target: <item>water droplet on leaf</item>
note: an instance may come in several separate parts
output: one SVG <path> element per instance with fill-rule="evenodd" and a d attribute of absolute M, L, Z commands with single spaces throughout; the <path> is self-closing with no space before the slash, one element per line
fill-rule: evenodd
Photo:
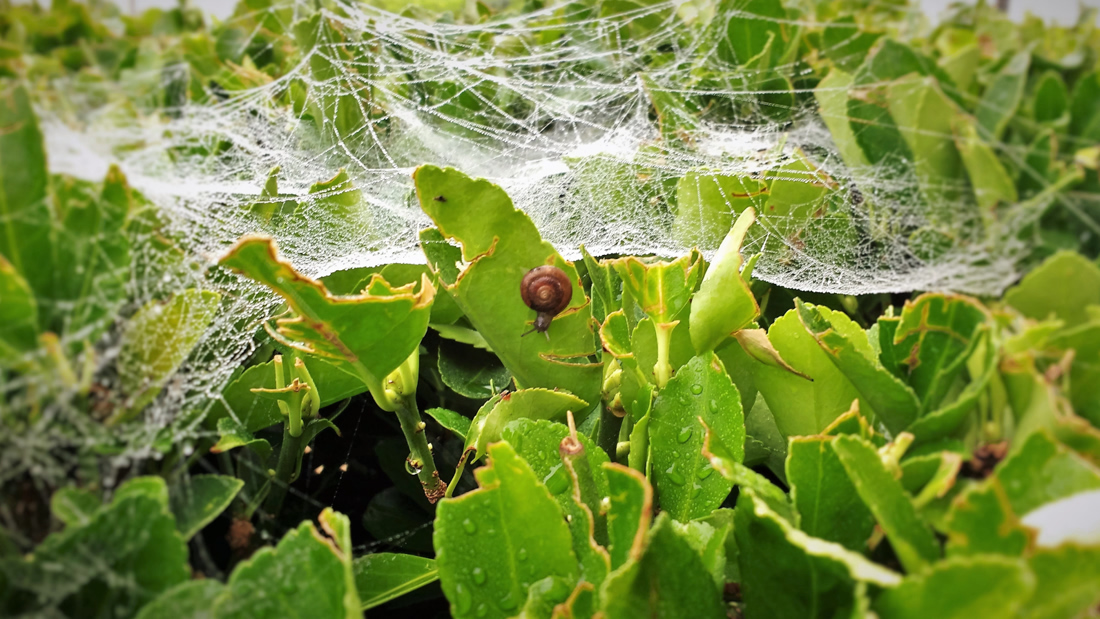
<path fill-rule="evenodd" d="M 698 384 L 695 384 L 691 386 L 691 392 L 696 395 L 698 395 L 702 393 L 703 389 L 702 385 Z"/>
<path fill-rule="evenodd" d="M 483 569 L 479 567 L 477 567 L 472 570 L 472 576 L 474 581 L 476 585 L 481 585 L 485 584 L 487 577 Z"/>
<path fill-rule="evenodd" d="M 460 614 L 466 614 L 471 609 L 472 603 L 472 597 L 469 591 L 462 585 L 458 584 L 455 591 L 456 596 L 455 603 L 456 610 Z"/>
<path fill-rule="evenodd" d="M 475 522 L 469 519 L 465 519 L 462 524 L 464 529 L 468 534 L 472 534 L 476 532 L 477 526 Z"/>
<path fill-rule="evenodd" d="M 687 442 L 691 438 L 693 430 L 690 426 L 682 429 L 677 437 L 678 442 L 683 443 Z"/>
<path fill-rule="evenodd" d="M 527 550 L 524 548 L 520 548 L 517 552 L 517 556 L 518 560 L 523 561 L 527 560 Z"/>
<path fill-rule="evenodd" d="M 672 468 L 667 471 L 668 478 L 673 482 L 679 485 L 684 485 L 686 480 L 682 474 Z"/>

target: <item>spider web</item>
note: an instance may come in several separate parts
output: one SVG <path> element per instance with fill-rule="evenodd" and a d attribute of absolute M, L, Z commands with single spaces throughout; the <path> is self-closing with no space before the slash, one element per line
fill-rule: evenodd
<path fill-rule="evenodd" d="M 915 160 L 901 151 L 872 165 L 848 167 L 823 120 L 812 88 L 800 85 L 807 68 L 794 53 L 766 69 L 747 69 L 721 60 L 722 41 L 708 25 L 746 14 L 744 1 L 709 7 L 700 2 L 620 3 L 602 13 L 580 4 L 563 4 L 474 24 L 421 20 L 356 3 L 333 0 L 320 9 L 302 0 L 250 11 L 245 2 L 225 24 L 247 32 L 238 49 L 278 53 L 282 42 L 295 38 L 302 50 L 287 72 L 272 77 L 243 59 L 231 83 L 200 84 L 203 93 L 164 110 L 162 90 L 192 87 L 189 65 L 155 64 L 128 70 L 118 83 L 68 82 L 57 85 L 66 100 L 40 103 L 52 171 L 96 181 L 116 162 L 134 187 L 163 212 L 168 232 L 189 258 L 182 266 L 136 246 L 131 286 L 139 303 L 195 286 L 223 293 L 222 309 L 193 354 L 123 442 L 133 446 L 116 463 L 157 455 L 156 438 L 175 420 L 175 441 L 187 443 L 204 434 L 201 413 L 179 418 L 179 411 L 208 411 L 237 366 L 254 350 L 256 329 L 281 305 L 270 292 L 212 267 L 225 250 L 244 233 L 270 234 L 297 269 L 315 278 L 347 268 L 425 261 L 416 234 L 431 223 L 416 203 L 410 173 L 423 163 L 451 166 L 499 184 L 566 258 L 579 259 L 582 244 L 591 254 L 681 255 L 697 242 L 708 257 L 716 249 L 735 212 L 751 205 L 761 214 L 744 252 L 761 254 L 754 277 L 797 290 L 854 294 L 935 289 L 995 295 L 1012 282 L 1031 243 L 1021 234 L 1053 198 L 1012 210 L 990 232 L 963 186 L 922 186 Z M 764 193 L 741 195 L 747 183 L 762 177 L 826 189 L 810 217 L 797 209 L 777 213 Z M 692 222 L 691 206 L 714 194 L 729 206 L 723 229 L 702 213 Z M 761 24 L 778 23 L 789 33 L 822 26 L 811 17 L 754 18 Z M 892 20 L 908 31 L 894 34 L 903 39 L 919 33 L 915 10 L 893 6 Z M 996 141 L 991 145 L 1029 172 L 1021 154 Z M 718 77 L 694 79 L 702 67 L 726 62 Z M 927 230 L 950 231 L 949 236 L 925 242 Z M 791 87 L 768 88 L 777 74 Z M 852 24 L 851 40 L 863 31 Z"/>

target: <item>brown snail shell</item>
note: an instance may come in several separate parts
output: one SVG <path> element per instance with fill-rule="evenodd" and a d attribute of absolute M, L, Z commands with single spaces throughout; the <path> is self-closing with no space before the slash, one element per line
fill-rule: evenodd
<path fill-rule="evenodd" d="M 521 283 L 521 296 L 526 305 L 537 312 L 533 329 L 522 335 L 537 331 L 546 333 L 554 317 L 568 306 L 571 300 L 573 292 L 572 283 L 564 271 L 554 266 L 544 265 L 530 270 L 524 276 Z"/>

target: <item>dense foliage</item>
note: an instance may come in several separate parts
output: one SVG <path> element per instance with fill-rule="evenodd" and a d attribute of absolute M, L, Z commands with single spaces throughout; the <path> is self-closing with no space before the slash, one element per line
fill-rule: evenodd
<path fill-rule="evenodd" d="M 278 169 L 247 207 L 255 231 L 213 256 L 194 253 L 167 210 L 141 194 L 116 166 L 98 183 L 49 172 L 43 118 L 76 122 L 75 93 L 94 83 L 121 122 L 148 123 L 276 83 L 310 57 L 315 76 L 336 71 L 307 52 L 342 38 L 339 2 L 282 5 L 242 0 L 233 20 L 213 24 L 189 7 L 128 17 L 108 5 L 53 1 L 51 9 L 0 4 L 0 612 L 3 616 L 351 616 L 580 617 L 999 617 L 1072 618 L 1097 613 L 1100 594 L 1100 364 L 1100 178 L 1100 36 L 1092 13 L 1070 28 L 1010 22 L 989 6 L 962 8 L 931 29 L 903 4 L 847 1 L 698 0 L 673 6 L 634 0 L 584 0 L 566 5 L 476 3 L 405 10 L 424 23 L 467 23 L 454 37 L 477 38 L 477 25 L 526 11 L 538 17 L 528 28 L 550 46 L 570 28 L 596 48 L 627 57 L 639 75 L 681 56 L 665 51 L 687 40 L 708 42 L 710 54 L 682 73 L 685 89 L 651 88 L 646 111 L 661 129 L 653 147 L 690 148 L 705 122 L 774 127 L 820 119 L 845 167 L 878 187 L 833 179 L 802 151 L 775 167 L 735 176 L 693 170 L 661 181 L 652 221 L 693 251 L 678 256 L 590 255 L 570 262 L 499 186 L 426 161 L 414 170 L 411 200 L 434 224 L 419 233 L 425 263 L 348 268 L 310 279 L 281 256 L 271 232 L 309 225 L 309 206 L 351 217 L 361 197 L 344 171 L 299 195 L 280 193 Z M 789 290 L 752 277 L 761 255 L 741 251 L 766 231 L 795 248 L 812 244 L 823 220 L 852 247 L 873 248 L 900 237 L 914 261 L 931 260 L 966 240 L 1017 244 L 1013 268 L 1029 271 L 996 298 L 937 291 L 856 296 Z M 311 126 L 318 146 L 381 126 L 370 92 L 342 99 L 289 79 L 277 102 Z M 267 298 L 263 322 L 233 325 L 251 340 L 251 354 L 222 381 L 199 386 L 175 379 L 190 364 L 224 360 L 210 329 L 241 298 Z M 521 290 L 531 269 L 549 264 L 564 284 L 544 334 Z M 422 76 L 405 83 L 455 116 L 476 115 L 481 104 Z M 179 158 L 237 157 L 229 140 L 178 151 Z M 920 206 L 906 221 L 876 219 L 875 210 L 893 200 Z M 746 93 L 738 99 L 707 98 L 708 83 Z M 485 52 L 505 59 L 523 44 L 495 42 Z M 612 203 L 617 173 L 598 176 Z"/>

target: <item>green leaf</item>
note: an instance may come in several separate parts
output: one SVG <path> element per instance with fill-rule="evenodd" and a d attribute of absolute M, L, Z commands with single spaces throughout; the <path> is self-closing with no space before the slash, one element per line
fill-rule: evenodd
<path fill-rule="evenodd" d="M 853 16 L 846 16 L 829 21 L 824 30 L 822 39 L 824 55 L 836 66 L 848 71 L 857 69 L 867 56 L 874 43 L 883 35 L 879 32 L 869 31 L 861 24 L 857 25 Z"/>
<path fill-rule="evenodd" d="M 352 59 L 352 47 L 348 46 L 343 31 L 336 22 L 318 12 L 296 23 L 293 28 L 295 39 L 303 55 L 313 82 L 317 84 L 331 83 L 337 87 L 331 90 L 323 88 L 311 88 L 308 92 L 309 113 L 318 129 L 330 145 L 343 144 L 346 136 L 353 136 L 371 121 L 364 117 L 365 112 L 372 109 L 371 90 L 365 82 L 373 67 L 368 57 Z"/>
<path fill-rule="evenodd" d="M 1095 70 L 1077 79 L 1070 103 L 1071 120 L 1070 125 L 1070 133 L 1086 140 L 1100 140 L 1100 115 L 1097 111 L 1095 103 L 1100 97 L 1100 70 Z"/>
<path fill-rule="evenodd" d="M 899 433 L 911 424 L 918 414 L 920 405 L 913 391 L 899 379 L 882 366 L 872 348 L 865 332 L 845 314 L 825 307 L 806 304 L 796 299 L 796 308 L 801 322 L 836 366 L 860 393 L 873 411 L 877 420 L 882 422 L 891 433 Z"/>
<path fill-rule="evenodd" d="M 601 590 L 602 611 L 608 619 L 631 619 L 639 617 L 696 618 L 725 618 L 725 609 L 720 593 L 699 553 L 677 529 L 676 524 L 667 514 L 661 514 L 647 536 L 645 549 L 639 559 L 630 561 L 608 578 Z"/>
<path fill-rule="evenodd" d="M 1069 107 L 1069 93 L 1065 81 L 1057 71 L 1047 70 L 1039 79 L 1034 87 L 1031 108 L 1032 115 L 1035 121 L 1039 123 L 1055 124 L 1062 120 Z"/>
<path fill-rule="evenodd" d="M 33 292 L 26 281 L 2 255 L 0 255 L 0 297 L 3 301 L 0 305 L 0 365 L 8 366 L 20 364 L 26 354 L 35 351 L 38 347 L 38 316 L 37 303 Z"/>
<path fill-rule="evenodd" d="M 785 361 L 798 372 L 812 378 L 812 382 L 781 369 L 759 365 L 756 370 L 756 384 L 772 412 L 778 429 L 785 437 L 818 434 L 849 408 L 860 395 L 856 389 L 831 360 L 814 338 L 801 323 L 796 310 L 792 309 L 771 324 L 768 334 L 768 340 Z"/>
<path fill-rule="evenodd" d="M 704 437 L 704 422 L 737 463 L 743 461 L 745 437 L 744 420 L 739 393 L 715 355 L 708 353 L 694 358 L 680 369 L 663 390 L 659 391 L 650 414 L 649 443 L 652 478 L 663 510 L 679 521 L 684 522 L 707 515 L 721 504 L 732 488 L 732 483 L 721 476 L 711 475 L 713 468 L 702 452 Z"/>
<path fill-rule="evenodd" d="M 560 604 L 565 603 L 574 590 L 575 583 L 568 579 L 556 576 L 550 576 L 535 583 L 528 588 L 527 595 L 522 611 L 518 616 L 528 619 L 543 618 L 550 619 Z M 583 579 L 579 586 L 587 584 Z"/>
<path fill-rule="evenodd" d="M 948 537 L 947 550 L 949 556 L 961 555 L 1000 554 L 1011 556 L 1020 556 L 1033 545 L 1034 534 L 1022 525 L 1010 504 L 999 476 L 994 475 L 978 485 L 973 486 L 954 500 L 946 518 L 945 531 Z"/>
<path fill-rule="evenodd" d="M 252 389 L 276 389 L 275 361 L 268 361 L 248 368 L 225 387 L 222 393 L 224 404 L 217 400 L 208 418 L 220 424 L 222 419 L 228 417 L 238 419 L 247 432 L 254 432 L 283 421 L 276 401 L 258 396 Z M 284 368 L 293 368 L 295 359 L 301 359 L 318 388 L 322 408 L 366 391 L 366 387 L 361 380 L 321 358 L 305 355 L 291 348 L 284 357 Z M 284 378 L 291 376 L 290 372 L 284 371 Z"/>
<path fill-rule="evenodd" d="M 212 608 L 217 599 L 224 594 L 225 585 L 216 579 L 187 580 L 164 592 L 154 600 L 143 607 L 137 615 L 137 619 L 159 619 L 163 617 L 172 617 L 176 619 L 210 619 L 213 615 Z"/>
<path fill-rule="evenodd" d="M 745 235 L 755 219 L 755 211 L 750 207 L 743 211 L 717 251 L 691 303 L 689 329 L 692 342 L 696 352 L 701 354 L 714 349 L 733 333 L 749 326 L 761 312 L 747 282 L 741 277 L 742 258 L 740 252 Z"/>
<path fill-rule="evenodd" d="M 218 475 L 198 475 L 189 478 L 170 493 L 172 510 L 175 515 L 177 527 L 184 539 L 188 540 L 223 512 L 229 505 L 243 486 L 244 482 L 233 477 Z"/>
<path fill-rule="evenodd" d="M 613 570 L 617 570 L 627 562 L 640 560 L 645 546 L 645 537 L 652 519 L 653 499 L 653 488 L 643 474 L 632 468 L 609 462 L 603 465 L 608 484 L 608 492 L 609 504 L 607 518 L 609 541 L 608 549 Z"/>
<path fill-rule="evenodd" d="M 1022 98 L 1026 82 L 1031 56 L 1030 51 L 1020 51 L 1006 63 L 983 94 L 974 113 L 983 138 L 999 140 L 1010 120 L 1014 116 Z"/>
<path fill-rule="evenodd" d="M 733 2 L 728 0 L 720 4 L 717 17 L 714 22 L 722 35 L 716 49 L 718 58 L 733 65 L 745 65 L 765 51 L 770 52 L 759 68 L 766 68 L 778 65 L 786 53 L 787 43 L 797 32 L 792 25 L 786 22 L 787 14 L 780 0 L 750 0 L 746 2 Z"/>
<path fill-rule="evenodd" d="M 327 536 L 321 536 L 311 521 L 306 521 L 286 534 L 275 547 L 264 547 L 236 567 L 229 578 L 225 591 L 213 608 L 215 616 L 222 618 L 243 618 L 261 616 L 295 616 L 325 618 L 348 618 L 360 616 L 362 612 L 353 571 L 347 518 L 327 508 L 317 517 Z"/>
<path fill-rule="evenodd" d="M 467 433 L 464 452 L 472 452 L 471 460 L 475 460 L 485 453 L 488 444 L 500 440 L 505 427 L 512 421 L 520 419 L 565 421 L 567 411 L 579 412 L 588 410 L 588 404 L 566 392 L 544 389 L 525 389 L 515 392 L 502 394 L 491 399 L 482 407 L 472 421 L 470 429 Z"/>
<path fill-rule="evenodd" d="M 603 465 L 608 462 L 607 454 L 597 447 L 593 441 L 583 434 L 578 434 L 577 438 L 583 448 L 584 461 L 581 466 L 571 463 L 567 465 L 563 452 L 563 440 L 570 435 L 569 429 L 563 424 L 540 420 L 520 419 L 508 425 L 503 432 L 503 439 L 513 446 L 520 457 L 525 461 L 554 497 L 569 525 L 574 553 L 580 565 L 580 574 L 584 580 L 599 585 L 611 569 L 608 554 L 600 544 L 607 544 L 607 518 L 601 511 L 600 501 L 608 494 L 608 485 Z"/>
<path fill-rule="evenodd" d="M 694 252 L 673 261 L 643 260 L 633 256 L 617 259 L 611 262 L 623 281 L 624 309 L 627 304 L 626 295 L 657 325 L 671 323 L 680 318 L 681 310 L 686 308 L 702 274 L 702 256 Z"/>
<path fill-rule="evenodd" d="M 734 517 L 734 532 L 738 546 L 745 614 L 746 618 L 807 619 L 852 616 L 858 604 L 858 592 L 864 582 L 883 587 L 891 587 L 902 581 L 900 576 L 837 544 L 812 537 L 795 528 L 769 508 L 750 488 L 740 495 Z"/>
<path fill-rule="evenodd" d="M 356 558 L 353 563 L 355 582 L 362 608 L 366 610 L 380 605 L 438 580 L 438 573 L 434 560 L 406 554 L 388 553 L 375 553 Z"/>
<path fill-rule="evenodd" d="M 818 85 L 814 92 L 820 111 L 821 118 L 826 125 L 845 165 L 854 171 L 867 167 L 869 163 L 857 139 L 854 126 L 849 122 L 848 109 L 848 90 L 854 80 L 853 76 L 838 68 L 834 67 Z"/>
<path fill-rule="evenodd" d="M 839 544 L 852 551 L 861 553 L 866 550 L 875 522 L 874 516 L 862 501 L 832 445 L 832 439 L 828 437 L 797 437 L 790 440 L 786 467 L 787 479 L 791 487 L 791 499 L 799 515 L 799 527 L 809 535 Z"/>
<path fill-rule="evenodd" d="M 886 92 L 890 114 L 913 155 L 913 170 L 920 184 L 922 196 L 934 213 L 933 222 L 946 222 L 958 220 L 959 204 L 944 204 L 958 200 L 963 179 L 959 154 L 952 139 L 952 123 L 957 107 L 944 95 L 935 77 L 912 74 L 887 85 Z"/>
<path fill-rule="evenodd" d="M 441 340 L 439 348 L 438 368 L 443 382 L 458 394 L 475 399 L 486 399 L 506 389 L 512 383 L 512 376 L 496 356 L 491 353 Z"/>
<path fill-rule="evenodd" d="M 634 356 L 631 350 L 631 333 L 627 319 L 622 310 L 617 310 L 607 315 L 600 329 L 600 337 L 604 350 L 617 358 L 630 358 Z"/>
<path fill-rule="evenodd" d="M 585 267 L 591 282 L 591 295 L 593 307 L 593 317 L 602 324 L 610 314 L 621 309 L 621 282 L 610 262 L 595 260 L 582 245 L 580 249 L 582 254 Z"/>
<path fill-rule="evenodd" d="M 475 348 L 491 352 L 492 350 L 488 343 L 481 334 L 477 330 L 464 327 L 459 325 L 447 324 L 433 324 L 428 325 L 434 330 L 443 338 L 449 340 L 460 343 L 469 345 Z"/>
<path fill-rule="evenodd" d="M 1019 199 L 1015 184 L 992 148 L 979 135 L 972 118 L 960 114 L 954 121 L 955 141 L 981 211 L 989 217 L 998 205 L 1011 205 L 1016 203 Z"/>
<path fill-rule="evenodd" d="M 908 369 L 906 379 L 920 401 L 923 413 L 938 408 L 964 367 L 979 340 L 979 335 L 989 319 L 988 311 L 975 300 L 965 296 L 934 293 L 928 293 L 906 302 L 901 314 L 901 320 L 894 335 L 894 346 L 905 356 L 902 362 Z"/>
<path fill-rule="evenodd" d="M 434 538 L 437 568 L 444 593 L 450 602 L 452 615 L 458 619 L 476 616 L 494 618 L 510 617 L 524 603 L 527 587 L 549 576 L 558 576 L 573 581 L 578 577 L 577 560 L 571 549 L 570 532 L 560 509 L 550 493 L 530 468 L 506 442 L 492 445 L 489 450 L 490 464 L 476 471 L 480 488 L 457 498 L 444 499 L 438 503 Z"/>
<path fill-rule="evenodd" d="M 442 426 L 460 438 L 464 440 L 468 434 L 472 421 L 470 418 L 453 411 L 442 408 L 432 408 L 424 411 L 426 414 L 436 420 Z"/>
<path fill-rule="evenodd" d="M 1100 590 L 1095 586 L 1100 580 L 1100 547 L 1093 546 L 1085 547 L 1072 544 L 1065 544 L 1055 549 L 1041 549 L 1027 559 L 1028 565 L 1035 576 L 1034 594 L 1021 610 L 1019 615 L 1033 619 L 1054 619 L 1083 616 L 1100 601 Z"/>
<path fill-rule="evenodd" d="M 932 566 L 930 570 L 908 577 L 898 586 L 884 592 L 874 602 L 874 611 L 883 619 L 915 619 L 933 617 L 948 619 L 968 619 L 974 617 L 1014 617 L 1035 587 L 1035 580 L 1022 560 L 990 556 L 983 557 L 949 559 Z"/>
<path fill-rule="evenodd" d="M 760 181 L 744 176 L 728 176 L 704 169 L 688 171 L 678 182 L 676 188 L 676 217 L 673 223 L 672 236 L 683 248 L 693 247 L 704 250 L 716 249 L 727 236 L 736 217 L 752 206 L 767 193 L 767 186 Z"/>
<path fill-rule="evenodd" d="M 94 342 L 115 319 L 120 305 L 127 297 L 127 287 L 130 282 L 130 240 L 124 229 L 132 214 L 134 201 L 125 177 L 117 167 L 112 166 L 107 173 L 101 191 L 80 181 L 58 178 L 54 179 L 52 192 L 57 221 L 53 239 L 53 263 L 56 270 L 51 290 L 40 292 L 39 306 L 48 310 L 42 318 L 44 329 L 60 333 L 78 333 Z"/>
<path fill-rule="evenodd" d="M 267 461 L 272 452 L 272 447 L 266 439 L 257 439 L 246 428 L 227 416 L 218 420 L 218 426 L 219 441 L 209 450 L 213 453 L 223 453 L 239 447 L 245 447 L 254 451 L 262 460 Z"/>
<path fill-rule="evenodd" d="M 290 264 L 279 259 L 273 239 L 246 235 L 219 262 L 268 286 L 286 300 L 293 313 L 292 317 L 277 319 L 272 335 L 283 344 L 305 353 L 319 356 L 361 380 L 378 399 L 382 393 L 382 380 L 416 351 L 425 332 L 435 291 L 427 277 L 423 275 L 418 293 L 414 284 L 394 289 L 379 276 L 373 278 L 359 295 L 334 297 L 319 283 L 297 273 Z"/>
<path fill-rule="evenodd" d="M 715 440 L 708 428 L 704 425 L 705 436 L 703 453 L 717 472 L 740 488 L 753 490 L 758 498 L 766 502 L 769 508 L 789 522 L 798 520 L 789 496 L 782 490 L 763 476 L 733 459 L 721 443 Z"/>
<path fill-rule="evenodd" d="M 50 504 L 51 514 L 67 526 L 82 526 L 88 524 L 102 505 L 101 500 L 98 494 L 86 489 L 70 486 L 58 489 L 51 497 Z"/>
<path fill-rule="evenodd" d="M 78 604 L 83 614 L 129 616 L 163 591 L 188 579 L 187 548 L 168 509 L 166 486 L 161 478 L 140 478 L 122 486 L 110 504 L 98 510 L 87 524 L 67 527 L 64 531 L 51 535 L 26 558 L 15 556 L 0 559 L 0 570 L 7 582 L 8 590 L 22 591 L 31 596 L 39 613 L 46 613 L 47 609 Z"/>
<path fill-rule="evenodd" d="M 889 111 L 889 99 L 884 89 L 878 88 L 851 90 L 847 103 L 847 115 L 855 140 L 869 164 L 880 165 L 881 172 L 892 178 L 900 176 L 904 167 L 904 161 L 913 161 L 913 156 L 908 146 Z"/>
<path fill-rule="evenodd" d="M 911 573 L 918 572 L 941 557 L 939 546 L 930 528 L 918 515 L 910 497 L 886 468 L 873 446 L 862 438 L 850 435 L 842 435 L 833 439 L 832 445 L 857 492 L 872 513 L 889 540 L 902 565 Z"/>
<path fill-rule="evenodd" d="M 1004 301 L 1028 317 L 1039 321 L 1054 317 L 1064 320 L 1066 327 L 1080 326 L 1089 321 L 1087 306 L 1100 304 L 1100 267 L 1077 252 L 1061 251 L 1048 258 L 1038 267 L 1026 275 L 1019 284 L 1005 292 Z"/>
<path fill-rule="evenodd" d="M 48 184 L 48 175 L 42 135 L 28 94 L 24 87 L 14 85 L 9 82 L 0 93 L 0 197 L 0 252 L 36 293 L 49 297 L 52 291 L 53 273 L 50 212 L 46 200 Z"/>
<path fill-rule="evenodd" d="M 214 292 L 189 289 L 177 294 L 167 303 L 152 301 L 139 310 L 128 322 L 121 338 L 118 364 L 121 386 L 129 398 L 127 409 L 133 414 L 138 412 L 156 397 L 162 387 L 188 356 L 201 339 L 214 317 L 221 297 Z"/>
<path fill-rule="evenodd" d="M 1009 455 L 994 472 L 1004 485 L 1005 495 L 1014 512 L 1022 516 L 1043 505 L 1081 492 L 1100 488 L 1100 468 L 1069 448 L 1056 441 L 1047 430 L 1039 430 L 1032 434 Z"/>
<path fill-rule="evenodd" d="M 970 369 L 970 381 L 962 391 L 949 403 L 919 418 L 906 429 L 908 433 L 913 434 L 915 438 L 913 446 L 923 445 L 951 435 L 957 431 L 968 418 L 969 413 L 979 404 L 997 370 L 999 352 L 990 342 L 991 338 L 988 331 L 977 335 L 975 351 L 969 361 L 978 364 Z"/>
<path fill-rule="evenodd" d="M 591 323 L 592 310 L 573 265 L 565 261 L 540 235 L 528 216 L 515 208 L 503 190 L 487 181 L 471 179 L 457 170 L 423 166 L 413 174 L 421 207 L 434 221 L 445 238 L 457 240 L 462 245 L 461 260 L 465 265 L 460 274 L 450 251 L 428 248 L 433 239 L 422 235 L 422 242 L 430 265 L 476 329 L 487 341 L 521 387 L 565 388 L 587 402 L 596 402 L 600 391 L 603 365 L 587 360 L 596 353 Z M 549 341 L 539 335 L 521 338 L 536 314 L 522 302 L 519 285 L 528 270 L 545 264 L 552 264 L 563 270 L 573 283 L 572 299 L 568 307 L 555 317 L 548 331 Z"/>

